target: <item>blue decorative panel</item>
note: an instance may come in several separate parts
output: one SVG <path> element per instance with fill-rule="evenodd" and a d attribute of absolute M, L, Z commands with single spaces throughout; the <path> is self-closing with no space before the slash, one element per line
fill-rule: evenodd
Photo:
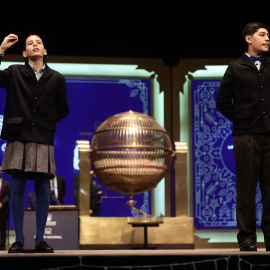
<path fill-rule="evenodd" d="M 236 196 L 235 173 L 235 165 L 233 153 L 233 149 L 232 122 L 228 120 L 217 111 L 215 104 L 217 90 L 220 84 L 220 80 L 191 80 L 192 126 L 192 150 L 193 182 L 193 204 L 194 226 L 198 229 L 237 229 L 236 220 Z M 256 196 L 257 224 L 259 227 L 261 221 L 262 209 L 260 188 L 258 183 L 257 193 Z"/>

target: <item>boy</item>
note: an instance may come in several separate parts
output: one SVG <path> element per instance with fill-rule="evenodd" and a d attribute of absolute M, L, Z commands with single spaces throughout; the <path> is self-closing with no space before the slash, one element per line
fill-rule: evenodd
<path fill-rule="evenodd" d="M 234 150 L 234 155 L 236 166 L 236 209 L 237 225 L 239 230 L 237 236 L 240 251 L 257 251 L 256 243 L 257 239 L 256 233 L 255 198 L 258 180 L 259 178 L 262 197 L 263 212 L 261 226 L 264 236 L 266 250 L 270 252 L 270 59 L 265 55 L 269 50 L 269 32 L 267 27 L 263 24 L 259 22 L 253 22 L 248 24 L 244 27 L 243 34 L 244 39 L 247 45 L 247 52 L 242 55 L 239 59 L 230 63 L 224 75 L 217 93 L 216 106 L 220 113 L 233 122 Z"/>

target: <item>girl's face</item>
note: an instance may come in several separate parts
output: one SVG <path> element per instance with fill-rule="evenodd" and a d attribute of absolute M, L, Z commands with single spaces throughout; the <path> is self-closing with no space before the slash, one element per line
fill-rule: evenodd
<path fill-rule="evenodd" d="M 47 52 L 45 48 L 42 40 L 39 36 L 35 35 L 32 35 L 28 37 L 25 42 L 25 51 L 22 52 L 24 58 L 33 59 L 42 58 L 43 60 L 44 55 L 47 55 Z"/>

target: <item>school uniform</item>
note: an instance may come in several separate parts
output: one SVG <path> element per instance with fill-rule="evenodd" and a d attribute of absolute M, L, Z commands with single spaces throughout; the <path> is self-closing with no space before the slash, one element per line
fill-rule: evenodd
<path fill-rule="evenodd" d="M 37 250 L 41 247 L 42 252 L 53 252 L 53 249 L 46 244 L 43 240 L 43 234 L 45 229 L 49 206 L 49 197 L 48 180 L 56 175 L 56 169 L 54 157 L 54 140 L 57 122 L 61 120 L 67 116 L 69 112 L 69 106 L 67 100 L 65 79 L 63 75 L 52 69 L 45 63 L 41 70 L 37 71 L 30 63 L 27 62 L 23 65 L 11 65 L 6 69 L 0 71 L 0 87 L 5 88 L 7 93 L 5 107 L 1 139 L 7 140 L 7 144 L 2 163 L 2 171 L 12 176 L 11 207 L 12 217 L 16 235 L 16 242 L 10 247 L 9 252 L 15 253 L 23 249 L 24 240 L 23 227 L 23 222 L 24 212 L 22 199 L 24 194 L 27 179 L 33 179 L 35 182 L 36 204 L 36 219 L 37 229 L 35 241 Z"/>
<path fill-rule="evenodd" d="M 255 203 L 256 190 L 259 178 L 262 195 L 263 214 L 262 215 L 261 227 L 264 234 L 266 249 L 270 249 L 270 148 L 270 62 L 269 57 L 263 55 L 261 63 L 253 62 L 245 52 L 238 60 L 230 62 L 229 64 L 217 92 L 216 106 L 222 115 L 232 121 L 233 125 L 232 135 L 234 136 L 234 155 L 236 166 L 236 213 L 238 229 L 239 229 L 237 237 L 240 246 L 249 241 L 256 244 L 257 240 L 256 232 Z"/>
<path fill-rule="evenodd" d="M 34 68 L 28 63 L 24 65 L 12 65 L 0 72 L 0 87 L 5 88 L 7 93 L 5 107 L 1 139 L 7 140 L 7 145 L 2 164 L 2 171 L 11 175 L 11 170 L 15 169 L 24 171 L 28 173 L 28 179 L 33 178 L 32 172 L 48 173 L 52 179 L 55 175 L 56 168 L 54 158 L 54 140 L 57 122 L 61 120 L 69 114 L 69 106 L 67 100 L 65 78 L 58 72 L 51 69 L 46 63 L 40 77 L 36 77 Z M 2 58 L 0 56 L 0 64 Z"/>

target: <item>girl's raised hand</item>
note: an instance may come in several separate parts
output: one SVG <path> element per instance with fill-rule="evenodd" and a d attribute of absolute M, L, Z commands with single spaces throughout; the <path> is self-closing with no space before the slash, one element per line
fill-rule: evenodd
<path fill-rule="evenodd" d="M 6 49 L 7 49 L 12 46 L 16 43 L 18 42 L 18 36 L 14 34 L 10 33 L 12 34 L 10 34 L 4 38 L 4 39 L 0 47 L 0 53 L 4 53 Z"/>

